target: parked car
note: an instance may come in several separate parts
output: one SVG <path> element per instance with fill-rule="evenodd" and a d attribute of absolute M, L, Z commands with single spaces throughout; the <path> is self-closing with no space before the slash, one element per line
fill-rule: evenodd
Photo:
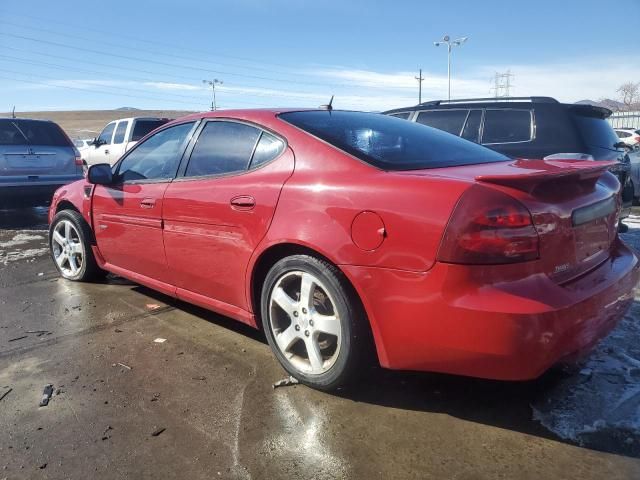
<path fill-rule="evenodd" d="M 80 151 L 81 151 L 88 148 L 92 146 L 94 139 L 77 139 L 73 141 L 75 147 Z"/>
<path fill-rule="evenodd" d="M 0 206 L 30 206 L 48 204 L 55 190 L 62 186 L 82 178 L 82 162 L 78 151 L 65 133 L 56 123 L 49 121 L 18 118 L 0 118 Z"/>
<path fill-rule="evenodd" d="M 636 147 L 640 146 L 640 130 L 632 129 L 615 129 L 615 132 L 619 139 L 626 144 L 631 146 Z"/>
<path fill-rule="evenodd" d="M 89 165 L 99 163 L 106 163 L 113 164 L 127 151 L 133 147 L 140 139 L 153 130 L 163 125 L 170 120 L 166 118 L 144 117 L 135 117 L 131 118 L 126 118 L 114 121 L 107 124 L 98 137 L 93 140 L 91 145 L 87 150 L 83 151 L 83 160 Z"/>
<path fill-rule="evenodd" d="M 579 104 L 563 104 L 550 97 L 512 97 L 508 98 L 487 98 L 444 101 L 432 101 L 409 107 L 391 110 L 384 113 L 442 130 L 480 144 L 511 157 L 540 159 L 551 155 L 596 160 L 613 160 L 617 163 L 610 169 L 618 178 L 622 186 L 623 208 L 621 212 L 621 219 L 628 216 L 633 200 L 633 186 L 629 178 L 630 162 L 625 145 L 621 143 L 610 124 L 605 120 L 613 113 L 606 108 Z M 621 225 L 623 231 L 627 226 Z"/>
<path fill-rule="evenodd" d="M 385 368 L 434 371 L 506 380 L 534 379 L 556 362 L 585 353 L 615 326 L 633 300 L 632 290 L 640 277 L 638 258 L 619 238 L 615 227 L 620 206 L 619 183 L 607 170 L 614 162 L 569 160 L 513 160 L 497 152 L 438 130 L 380 114 L 324 110 L 238 110 L 191 115 L 160 127 L 123 156 L 113 167 L 107 164 L 91 165 L 87 178 L 55 193 L 49 214 L 51 255 L 62 278 L 85 281 L 108 271 L 262 329 L 276 357 L 289 373 L 313 388 L 332 389 L 345 384 L 361 373 L 360 365 L 372 343 L 381 365 Z"/>

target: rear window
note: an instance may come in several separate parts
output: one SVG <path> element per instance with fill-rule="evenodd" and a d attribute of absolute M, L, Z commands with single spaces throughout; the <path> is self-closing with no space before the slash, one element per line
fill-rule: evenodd
<path fill-rule="evenodd" d="M 325 141 L 365 162 L 385 170 L 407 170 L 444 167 L 505 161 L 508 157 L 445 132 L 416 123 L 406 121 L 386 115 L 359 112 L 337 111 L 304 111 L 279 114 L 280 118 L 320 139 Z"/>
<path fill-rule="evenodd" d="M 525 142 L 532 140 L 532 119 L 530 110 L 502 109 L 486 109 L 485 116 L 482 143 L 487 144 Z"/>
<path fill-rule="evenodd" d="M 62 147 L 71 146 L 71 143 L 59 126 L 54 123 L 41 121 L 18 119 L 4 119 L 0 121 L 0 145 L 37 145 Z"/>
<path fill-rule="evenodd" d="M 390 116 L 407 120 L 412 112 L 398 112 L 400 113 L 395 113 L 389 114 Z"/>
<path fill-rule="evenodd" d="M 578 128 L 580 134 L 585 144 L 610 149 L 615 149 L 614 145 L 620 141 L 614 130 L 605 118 L 595 115 L 589 115 L 587 111 L 583 113 L 572 112 L 572 116 Z"/>
<path fill-rule="evenodd" d="M 150 132 L 155 129 L 163 125 L 169 121 L 167 120 L 137 120 L 134 126 L 131 141 L 137 141 L 144 137 Z"/>
<path fill-rule="evenodd" d="M 418 123 L 442 130 L 455 135 L 460 135 L 469 111 L 467 110 L 435 110 L 429 111 L 420 112 L 416 120 Z"/>

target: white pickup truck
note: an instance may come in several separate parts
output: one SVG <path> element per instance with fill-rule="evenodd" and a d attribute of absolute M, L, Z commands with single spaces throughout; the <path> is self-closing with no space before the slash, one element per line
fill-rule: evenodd
<path fill-rule="evenodd" d="M 98 137 L 94 139 L 90 146 L 81 152 L 82 158 L 87 165 L 102 163 L 114 164 L 123 154 L 131 148 L 143 137 L 151 131 L 168 122 L 170 119 L 166 118 L 146 117 L 135 117 L 116 120 L 107 124 Z"/>

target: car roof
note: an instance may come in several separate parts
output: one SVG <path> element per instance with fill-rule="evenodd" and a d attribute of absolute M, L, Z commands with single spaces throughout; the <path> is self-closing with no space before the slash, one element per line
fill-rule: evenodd
<path fill-rule="evenodd" d="M 0 120 L 9 120 L 13 121 L 18 120 L 18 121 L 22 120 L 38 122 L 51 123 L 56 123 L 51 120 L 45 119 L 35 119 L 19 117 L 14 118 L 12 117 L 0 117 Z"/>
<path fill-rule="evenodd" d="M 327 111 L 319 108 L 263 108 L 261 109 L 234 109 L 210 111 L 199 112 L 191 114 L 178 118 L 171 122 L 172 124 L 192 120 L 196 120 L 210 118 L 229 118 L 240 119 L 259 122 L 260 120 L 271 119 L 283 113 L 306 111 Z"/>
<path fill-rule="evenodd" d="M 562 103 L 551 97 L 531 96 L 533 97 L 510 97 L 488 98 L 480 98 L 445 100 L 437 100 L 425 102 L 410 107 L 398 108 L 382 112 L 386 114 L 400 113 L 410 111 L 435 109 L 434 110 L 444 109 L 469 108 L 488 108 L 486 107 L 507 109 L 512 108 L 530 108 L 535 107 L 552 108 L 557 107 L 577 110 L 597 112 L 601 116 L 605 118 L 609 117 L 613 112 L 604 107 L 587 104 L 576 104 Z"/>

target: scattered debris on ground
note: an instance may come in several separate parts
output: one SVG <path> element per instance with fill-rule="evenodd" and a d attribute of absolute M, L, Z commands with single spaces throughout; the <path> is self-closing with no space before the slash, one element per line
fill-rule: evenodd
<path fill-rule="evenodd" d="M 114 367 L 116 366 L 120 366 L 128 370 L 132 370 L 132 367 L 123 363 L 118 362 L 111 365 Z"/>
<path fill-rule="evenodd" d="M 161 427 L 153 431 L 151 435 L 154 437 L 156 437 L 163 433 L 166 429 L 167 428 Z"/>
<path fill-rule="evenodd" d="M 162 343 L 166 342 L 167 339 L 163 338 L 158 338 L 154 339 L 154 342 L 157 343 Z"/>
<path fill-rule="evenodd" d="M 44 388 L 43 395 L 41 400 L 39 404 L 40 407 L 47 406 L 51 397 L 53 393 L 53 385 L 51 384 L 47 384 Z"/>
<path fill-rule="evenodd" d="M 287 378 L 283 379 L 276 382 L 272 385 L 273 389 L 280 387 L 295 385 L 299 384 L 299 382 L 295 377 L 291 376 Z"/>
<path fill-rule="evenodd" d="M 23 335 L 25 336 L 21 336 L 9 339 L 8 342 L 12 342 L 20 340 L 27 338 L 28 338 L 28 335 Z"/>

